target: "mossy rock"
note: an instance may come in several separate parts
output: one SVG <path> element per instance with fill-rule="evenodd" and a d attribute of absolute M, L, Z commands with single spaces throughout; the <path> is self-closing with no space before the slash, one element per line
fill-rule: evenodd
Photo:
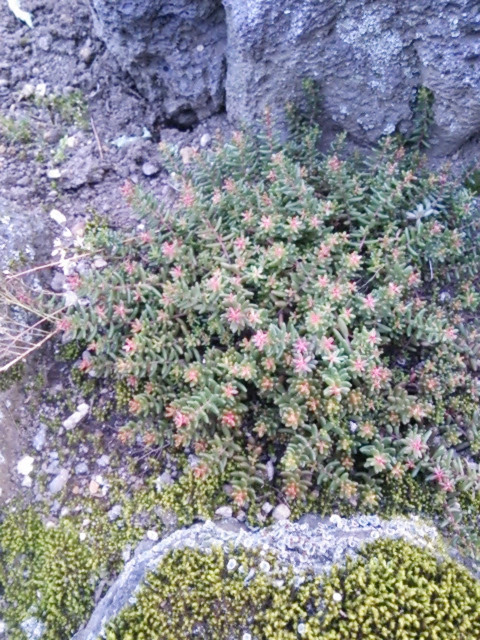
<path fill-rule="evenodd" d="M 480 637 L 480 584 L 465 569 L 449 559 L 440 559 L 428 550 L 417 547 L 403 540 L 382 540 L 366 545 L 356 558 L 323 577 L 294 571 L 293 567 L 279 566 L 274 555 L 232 549 L 227 553 L 219 547 L 208 551 L 187 549 L 171 551 L 163 560 L 156 572 L 150 574 L 135 603 L 108 625 L 106 640 L 169 640 L 203 638 L 211 640 L 249 639 L 264 640 L 353 640 L 469 640 Z"/>

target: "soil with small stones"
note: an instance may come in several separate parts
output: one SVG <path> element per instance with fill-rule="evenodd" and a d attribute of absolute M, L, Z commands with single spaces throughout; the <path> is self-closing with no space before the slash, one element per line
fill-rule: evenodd
<path fill-rule="evenodd" d="M 112 225 L 132 226 L 137 223 L 119 192 L 126 179 L 144 186 L 161 199 L 169 190 L 166 174 L 161 167 L 157 146 L 160 140 L 184 146 L 200 147 L 200 141 L 229 130 L 224 116 L 214 117 L 192 131 L 184 132 L 163 127 L 153 105 L 148 105 L 135 89 L 132 79 L 123 74 L 104 46 L 94 35 L 89 7 L 85 0 L 21 0 L 21 8 L 32 14 L 33 29 L 20 22 L 9 9 L 6 0 L 0 0 L 0 243 L 2 247 L 2 271 L 12 260 L 14 269 L 26 259 L 28 264 L 44 264 L 52 261 L 53 244 L 56 238 L 67 236 L 95 214 L 107 216 Z M 28 367 L 27 379 L 0 395 L 0 504 L 21 490 L 22 476 L 15 471 L 18 460 L 25 454 L 48 459 L 48 443 L 56 444 L 49 437 L 41 455 L 32 448 L 33 437 L 38 433 L 42 394 L 32 381 L 39 372 L 51 385 L 57 366 L 45 353 Z M 51 269 L 38 275 L 42 286 L 55 288 L 55 271 Z M 67 220 L 60 226 L 50 215 L 53 209 L 61 213 Z M 33 222 L 24 227 L 26 218 Z M 5 360 L 0 348 L 0 359 Z"/>

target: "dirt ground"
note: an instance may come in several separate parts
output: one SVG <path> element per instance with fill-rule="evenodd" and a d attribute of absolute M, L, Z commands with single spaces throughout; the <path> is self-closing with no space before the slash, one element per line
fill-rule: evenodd
<path fill-rule="evenodd" d="M 0 237 L 1 269 L 5 270 L 26 259 L 30 265 L 49 263 L 56 239 L 67 235 L 94 214 L 106 215 L 113 225 L 134 225 L 131 214 L 119 192 L 126 179 L 144 185 L 160 198 L 167 188 L 157 149 L 158 142 L 162 140 L 184 146 L 199 146 L 201 138 L 229 128 L 223 116 L 215 117 L 189 133 L 163 128 L 153 105 L 148 105 L 135 89 L 133 81 L 122 73 L 101 42 L 93 36 L 90 12 L 86 0 L 21 0 L 21 8 L 33 14 L 33 30 L 18 20 L 9 9 L 6 0 L 0 0 Z M 0 503 L 10 497 L 19 489 L 22 479 L 15 469 L 19 459 L 28 452 L 33 435 L 38 430 L 36 401 L 23 382 L 0 394 Z M 42 272 L 43 286 L 54 286 L 55 271 Z M 67 220 L 62 227 L 49 214 L 58 210 Z M 51 364 L 47 358 L 35 365 L 47 373 Z"/>

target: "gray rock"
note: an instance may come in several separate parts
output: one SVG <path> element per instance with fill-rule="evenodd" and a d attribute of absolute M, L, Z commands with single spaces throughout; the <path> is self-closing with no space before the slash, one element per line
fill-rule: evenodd
<path fill-rule="evenodd" d="M 228 506 L 222 506 L 218 508 L 217 508 L 215 512 L 215 515 L 221 518 L 231 518 L 233 514 L 233 512 L 232 507 Z"/>
<path fill-rule="evenodd" d="M 273 519 L 278 521 L 287 520 L 290 516 L 291 512 L 289 507 L 285 504 L 278 504 L 274 509 L 272 513 L 272 517 Z"/>
<path fill-rule="evenodd" d="M 149 0 L 90 0 L 96 32 L 124 70 L 131 76 L 139 92 L 155 105 L 172 124 L 181 127 L 189 127 L 223 108 L 224 96 L 226 25 L 221 0 L 176 0 L 172 2 L 153 2 Z"/>
<path fill-rule="evenodd" d="M 121 516 L 123 508 L 120 504 L 116 504 L 109 510 L 107 515 L 108 515 L 109 520 L 112 522 L 116 520 Z"/>
<path fill-rule="evenodd" d="M 40 640 L 44 634 L 45 628 L 45 624 L 41 621 L 35 618 L 36 617 L 31 617 L 22 622 L 20 625 L 21 628 L 28 640 Z"/>
<path fill-rule="evenodd" d="M 241 546 L 247 549 L 256 548 L 276 554 L 281 566 L 292 566 L 294 572 L 301 575 L 310 569 L 317 575 L 331 570 L 334 565 L 344 562 L 347 556 L 354 557 L 359 548 L 366 542 L 380 537 L 405 539 L 414 544 L 434 548 L 438 541 L 437 530 L 416 519 L 401 518 L 385 521 L 375 516 L 363 516 L 350 520 L 333 516 L 328 521 L 313 528 L 307 525 L 284 522 L 258 530 L 250 530 L 238 524 L 233 528 L 222 526 L 230 520 L 222 521 L 218 526 L 212 522 L 194 525 L 187 529 L 178 530 L 154 544 L 145 540 L 141 542 L 121 573 L 97 606 L 86 626 L 75 634 L 72 640 L 98 640 L 108 622 L 126 606 L 134 602 L 136 592 L 142 584 L 146 575 L 157 568 L 164 556 L 174 549 L 189 547 L 206 549 L 214 545 L 223 547 L 227 553 L 231 544 L 235 547 Z M 261 568 L 267 572 L 269 567 L 264 563 Z"/>
<path fill-rule="evenodd" d="M 47 428 L 44 423 L 40 423 L 32 443 L 36 451 L 41 451 L 45 445 L 46 439 Z"/>
<path fill-rule="evenodd" d="M 65 282 L 65 277 L 63 273 L 59 271 L 56 271 L 51 281 L 50 286 L 53 291 L 58 292 L 64 291 L 63 290 L 63 286 Z"/>
<path fill-rule="evenodd" d="M 80 48 L 79 52 L 79 56 L 87 65 L 91 63 L 95 55 L 94 49 L 92 48 L 90 40 L 89 40 Z"/>
<path fill-rule="evenodd" d="M 107 467 L 110 461 L 110 456 L 104 454 L 99 458 L 97 459 L 96 464 L 101 467 L 103 468 Z"/>
<path fill-rule="evenodd" d="M 186 128 L 222 108 L 225 85 L 227 114 L 233 122 L 251 122 L 262 116 L 266 107 L 270 107 L 276 121 L 283 126 L 285 122 L 285 101 L 299 100 L 303 78 L 313 78 L 318 84 L 323 104 L 320 124 L 327 131 L 346 129 L 357 142 L 369 144 L 396 130 L 407 131 L 412 125 L 412 101 L 420 85 L 429 88 L 435 95 L 432 146 L 437 154 L 451 153 L 480 131 L 480 6 L 477 0 L 421 0 L 398 7 L 398 0 L 296 0 L 199 0 L 194 3 L 183 0 L 175 0 L 165 3 L 148 0 L 90 0 L 97 32 L 123 68 L 133 77 L 140 92 L 159 107 L 159 114 L 176 126 Z"/>
<path fill-rule="evenodd" d="M 88 467 L 87 463 L 83 462 L 79 462 L 75 467 L 75 473 L 78 475 L 87 474 L 89 470 Z"/>
<path fill-rule="evenodd" d="M 59 178 L 61 187 L 68 190 L 73 189 L 77 189 L 85 185 L 93 185 L 102 181 L 109 167 L 101 161 L 101 160 L 93 155 L 93 150 L 89 147 L 82 147 L 63 164 Z"/>
<path fill-rule="evenodd" d="M 59 473 L 55 477 L 49 484 L 48 488 L 50 493 L 53 494 L 59 493 L 65 486 L 68 480 L 69 476 L 69 471 L 66 469 L 61 469 Z"/>
<path fill-rule="evenodd" d="M 480 6 L 476 0 L 421 0 L 403 5 L 399 12 L 397 0 L 381 0 L 374 3 L 366 0 L 299 0 L 293 4 L 290 0 L 224 0 L 228 27 L 227 113 L 232 120 L 249 121 L 261 116 L 268 105 L 276 118 L 283 119 L 285 101 L 298 97 L 302 78 L 310 77 L 318 82 L 323 100 L 323 126 L 331 128 L 333 122 L 345 129 L 360 142 L 373 142 L 384 134 L 408 127 L 411 119 L 410 103 L 416 89 L 423 84 L 435 94 L 435 149 L 441 153 L 453 151 L 480 129 Z"/>
<path fill-rule="evenodd" d="M 52 37 L 48 34 L 45 35 L 40 37 L 37 42 L 39 47 L 42 51 L 47 52 L 50 50 L 52 43 Z"/>
<path fill-rule="evenodd" d="M 145 176 L 150 177 L 157 175 L 160 171 L 160 167 L 158 165 L 151 162 L 145 162 L 142 166 L 142 171 Z"/>

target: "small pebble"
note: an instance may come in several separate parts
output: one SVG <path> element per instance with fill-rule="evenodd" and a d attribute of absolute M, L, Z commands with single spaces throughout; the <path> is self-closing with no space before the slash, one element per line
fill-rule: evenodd
<path fill-rule="evenodd" d="M 30 474 L 33 470 L 34 458 L 27 455 L 22 458 L 17 464 L 17 472 L 21 475 L 26 476 Z"/>
<path fill-rule="evenodd" d="M 284 504 L 280 504 L 275 507 L 275 508 L 272 513 L 272 518 L 277 521 L 286 520 L 290 517 L 291 512 L 288 506 Z"/>
<path fill-rule="evenodd" d="M 145 162 L 142 166 L 142 171 L 145 176 L 150 177 L 157 175 L 160 171 L 160 167 L 157 165 L 151 162 Z"/>
<path fill-rule="evenodd" d="M 155 542 L 158 541 L 159 537 L 158 532 L 154 530 L 150 530 L 148 531 L 147 531 L 146 535 L 148 539 Z"/>
<path fill-rule="evenodd" d="M 211 141 L 211 135 L 207 133 L 206 133 L 202 135 L 200 139 L 200 146 L 203 148 L 207 146 Z"/>

